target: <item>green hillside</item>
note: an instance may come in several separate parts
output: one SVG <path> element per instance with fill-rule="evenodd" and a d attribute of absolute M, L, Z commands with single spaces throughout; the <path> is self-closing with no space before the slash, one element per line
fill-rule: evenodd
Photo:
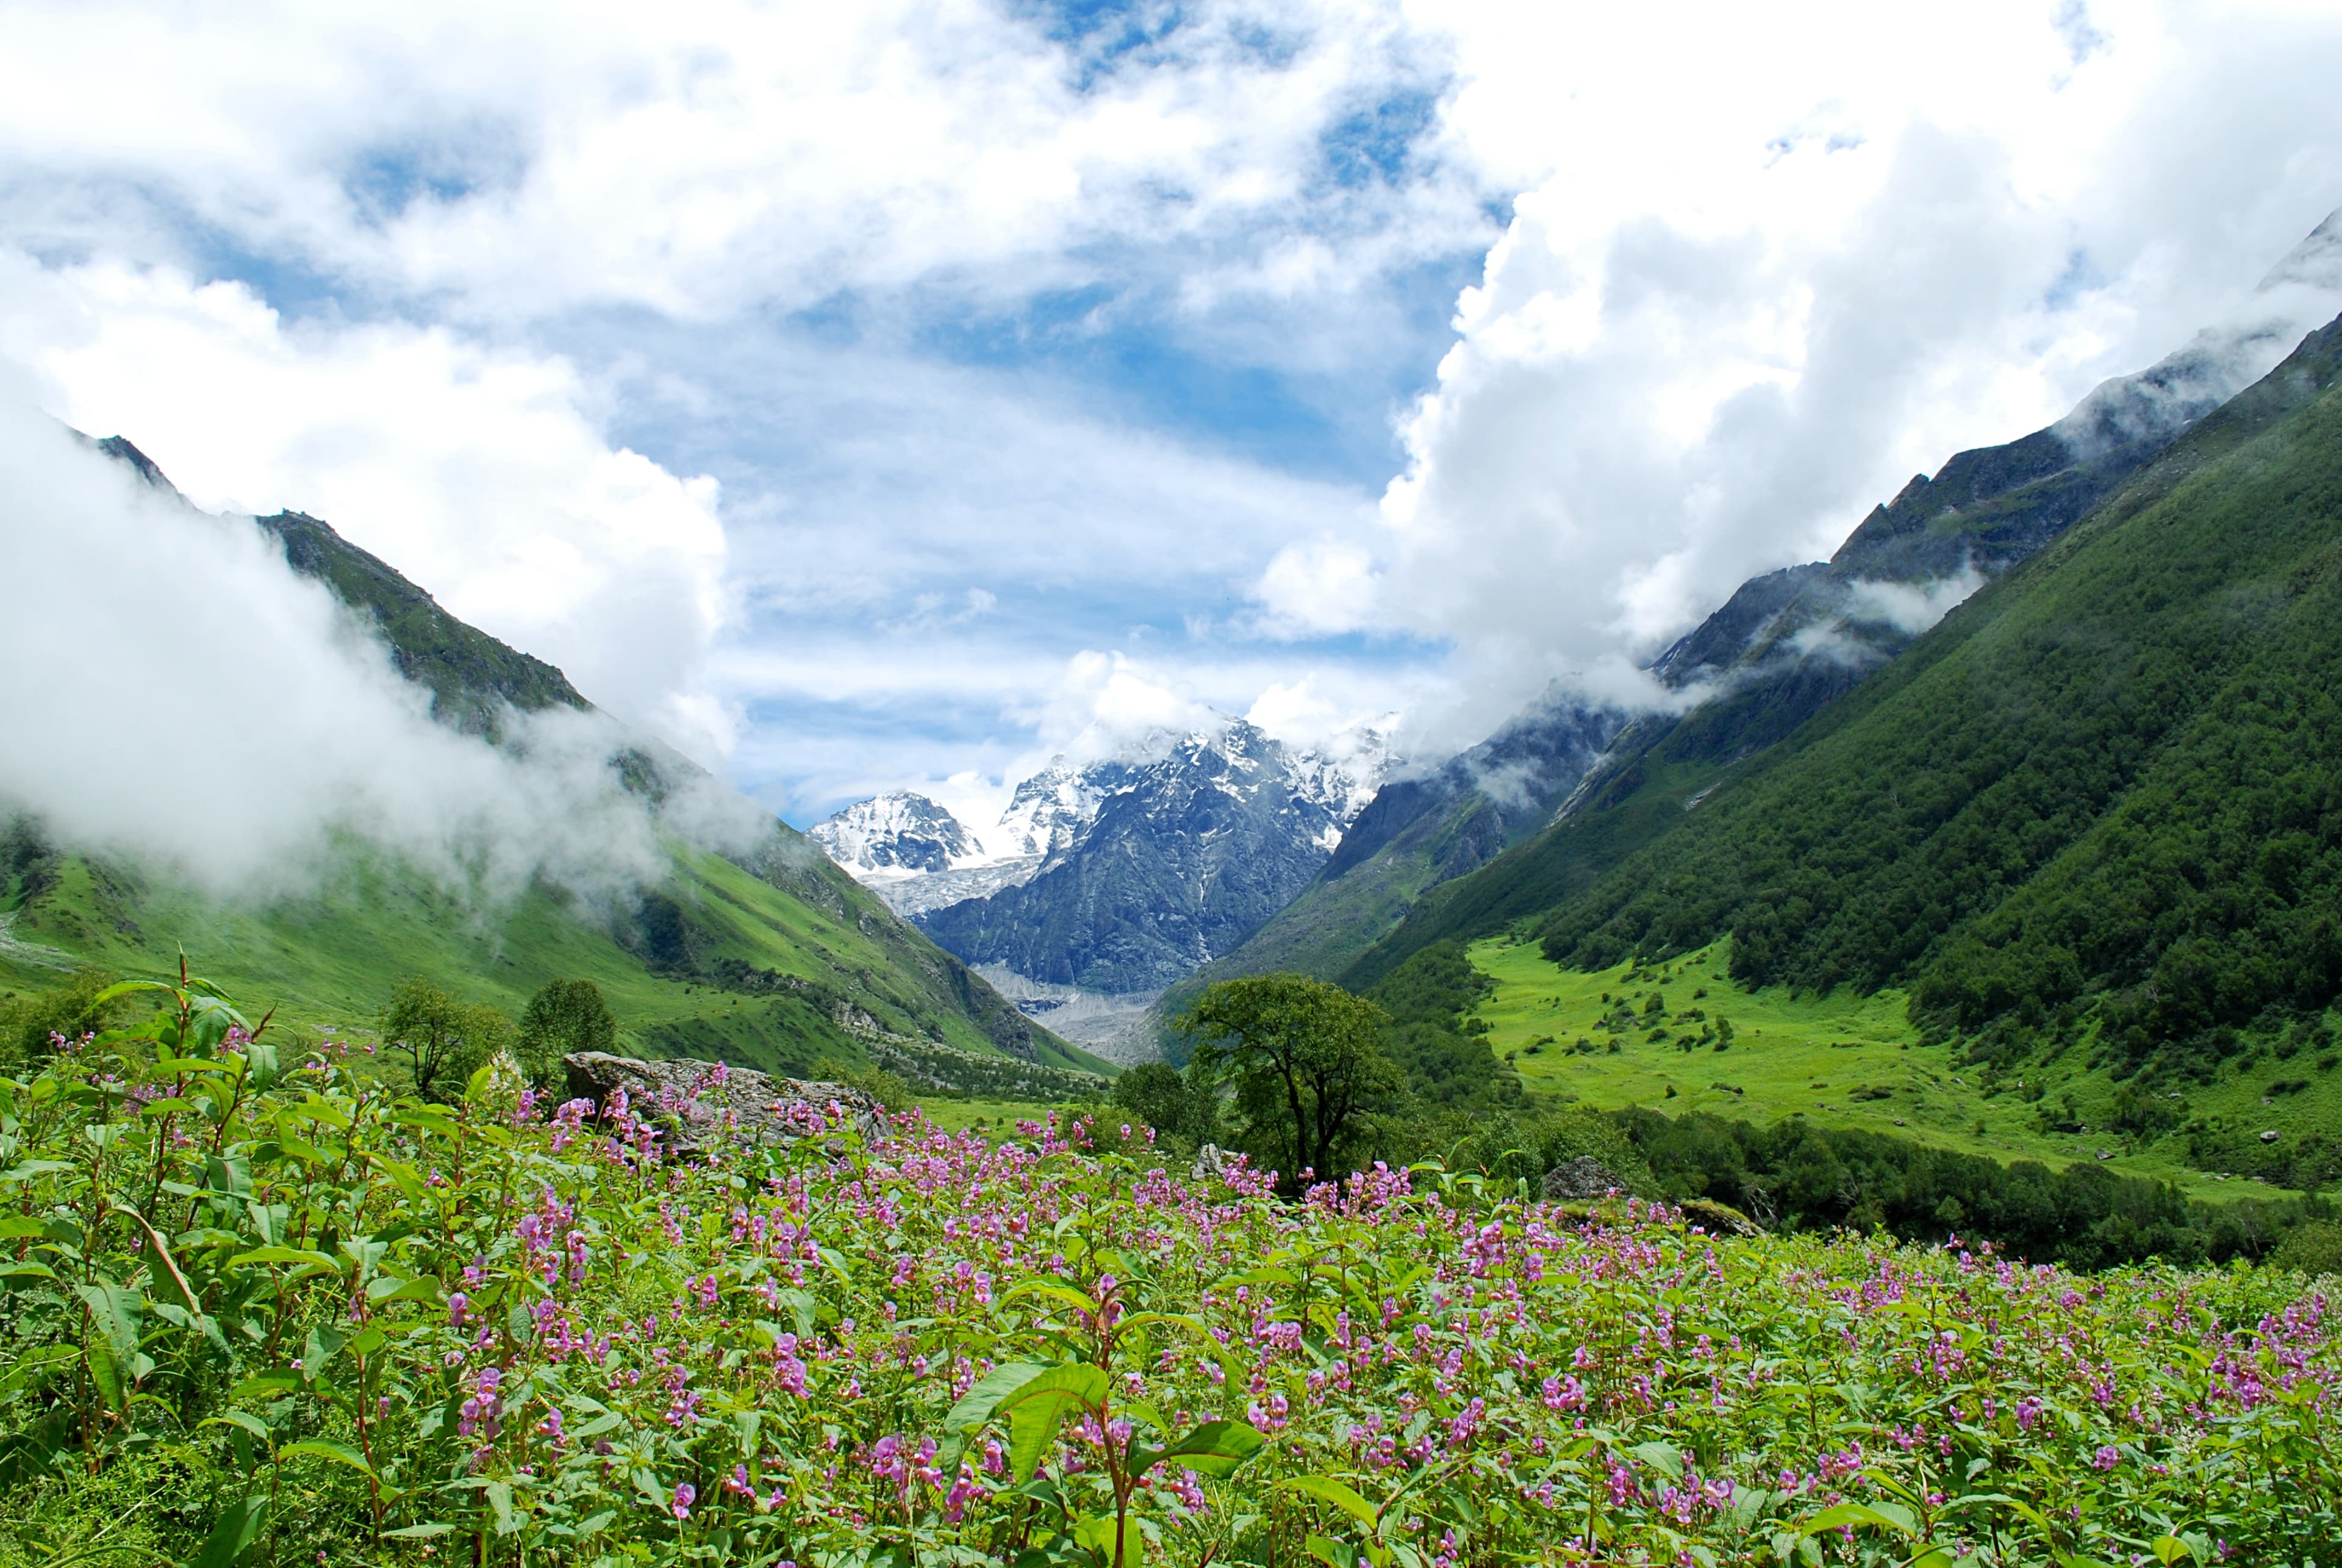
<path fill-rule="evenodd" d="M 2323 1103 L 2342 967 L 2342 714 L 2333 696 L 2342 653 L 2342 322 L 2313 336 L 2274 375 L 2208 418 L 2065 535 L 1978 594 L 1883 672 L 1770 751 L 1739 764 L 1655 770 L 1614 809 L 1583 812 L 1427 900 L 1349 975 L 1368 979 L 1438 937 L 1490 934 L 1531 915 L 1546 957 L 1583 974 L 1676 958 L 1730 937 L 1730 979 L 1751 990 L 1907 992 L 1915 1026 L 1999 1076 L 2054 1059 L 2162 1096 L 2186 1084 L 2193 1116 L 2207 1084 L 2267 1084 L 2270 1102 Z"/>
<path fill-rule="evenodd" d="M 626 911 L 582 909 L 555 891 L 537 885 L 507 908 L 479 909 L 355 849 L 329 886 L 255 907 L 224 905 L 156 874 L 52 850 L 19 823 L 0 852 L 0 914 L 8 923 L 0 954 L 0 990 L 14 993 L 55 984 L 60 971 L 85 966 L 128 975 L 170 970 L 181 947 L 239 994 L 267 998 L 288 1025 L 365 1031 L 398 976 L 415 974 L 515 1014 L 537 987 L 558 976 L 593 979 L 613 1006 L 627 1048 L 646 1054 L 706 1056 L 798 1074 L 825 1060 L 886 1064 L 921 1082 L 1052 1095 L 1070 1086 L 1057 1070 L 1106 1071 L 1104 1064 L 1034 1024 L 870 895 L 779 828 L 772 864 L 760 875 L 712 854 L 678 849 L 672 878 Z"/>
<path fill-rule="evenodd" d="M 173 969 L 181 949 L 236 992 L 276 1005 L 283 1022 L 305 1027 L 365 1028 L 401 974 L 415 974 L 514 1013 L 549 979 L 592 979 L 611 1004 L 627 1048 L 648 1054 L 703 1056 L 800 1074 L 823 1062 L 886 1065 L 922 1086 L 1056 1099 L 1113 1069 L 1028 1020 L 960 962 L 931 943 L 789 827 L 776 821 L 757 851 L 728 859 L 675 842 L 669 876 L 610 907 L 590 907 L 540 884 L 506 906 L 475 906 L 354 840 L 321 886 L 255 904 L 225 905 L 150 869 L 71 854 L 47 842 L 37 821 L 0 813 L 0 992 L 15 994 L 55 985 L 63 972 L 86 967 L 129 975 Z M 513 713 L 590 706 L 558 670 L 455 619 L 421 589 L 315 519 L 290 514 L 258 521 L 283 543 L 291 566 L 320 581 L 374 623 L 403 674 L 429 689 L 440 721 L 495 744 Z M 655 800 L 696 767 L 656 743 L 642 743 L 611 759 L 630 790 Z M 95 444 L 170 494 L 169 481 L 134 446 L 117 437 Z"/>

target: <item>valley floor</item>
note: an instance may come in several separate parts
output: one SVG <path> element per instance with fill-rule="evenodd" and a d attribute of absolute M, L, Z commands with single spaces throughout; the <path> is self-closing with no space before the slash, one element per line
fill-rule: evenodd
<path fill-rule="evenodd" d="M 2104 1076 L 2068 1060 L 1992 1084 L 1955 1061 L 1955 1046 L 1922 1044 L 1899 991 L 1797 995 L 1781 986 L 1750 993 L 1731 982 L 1726 942 L 1662 964 L 1576 973 L 1554 965 L 1534 942 L 1496 936 L 1472 944 L 1470 961 L 1496 988 L 1475 1009 L 1496 1054 L 1514 1065 L 1527 1089 L 1608 1110 L 1635 1105 L 1767 1124 L 1786 1116 L 1911 1138 L 2003 1161 L 2035 1159 L 2055 1169 L 2094 1161 L 2118 1174 L 2176 1181 L 2192 1196 L 2211 1201 L 2274 1194 L 2282 1189 L 2187 1167 L 2181 1135 L 2146 1144 L 2104 1127 L 2113 1088 Z M 2333 1103 L 2342 1096 L 2342 1074 L 2317 1072 L 2311 1063 L 2261 1062 L 2181 1098 L 2176 1113 L 2263 1125 L 2291 1137 L 2342 1125 Z M 2086 1134 L 2051 1132 L 2042 1112 L 2071 1096 Z M 2309 1074 L 2309 1088 L 2287 1096 L 2267 1092 L 2303 1080 L 2294 1064 Z M 1731 1040 L 1719 1045 L 1721 1024 L 1729 1021 Z"/>

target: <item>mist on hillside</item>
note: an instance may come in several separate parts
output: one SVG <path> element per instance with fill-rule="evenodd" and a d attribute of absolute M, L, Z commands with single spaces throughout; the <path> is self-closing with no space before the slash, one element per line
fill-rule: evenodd
<path fill-rule="evenodd" d="M 630 740 L 606 714 L 561 710 L 511 715 L 501 747 L 454 731 L 430 718 L 430 693 L 401 678 L 378 637 L 321 584 L 292 571 L 276 543 L 248 518 L 203 514 L 84 443 L 15 390 L 0 397 L 0 579 L 42 594 L 0 620 L 0 657 L 12 674 L 0 687 L 0 815 L 27 815 L 58 846 L 169 867 L 215 896 L 266 899 L 315 887 L 355 840 L 477 903 L 502 904 L 540 878 L 592 901 L 616 900 L 666 874 L 666 837 L 742 848 L 770 830 L 770 820 L 712 779 L 682 779 L 657 807 L 627 792 L 609 761 Z"/>

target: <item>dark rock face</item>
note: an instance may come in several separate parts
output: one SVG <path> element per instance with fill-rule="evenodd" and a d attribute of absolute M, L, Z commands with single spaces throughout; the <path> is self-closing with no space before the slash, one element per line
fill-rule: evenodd
<path fill-rule="evenodd" d="M 624 1090 L 631 1114 L 663 1125 L 663 1142 L 671 1154 L 686 1158 L 704 1155 L 710 1147 L 731 1139 L 751 1144 L 783 1144 L 820 1131 L 833 1114 L 844 1117 L 870 1137 L 885 1130 L 886 1108 L 865 1092 L 842 1084 L 774 1078 L 756 1071 L 689 1060 L 646 1061 L 596 1052 L 565 1056 L 569 1095 L 592 1101 L 599 1114 L 609 1114 L 616 1092 Z"/>
<path fill-rule="evenodd" d="M 1543 1195 L 1548 1202 L 1591 1203 L 1626 1190 L 1617 1176 L 1593 1155 L 1582 1155 L 1546 1173 L 1543 1184 Z"/>
<path fill-rule="evenodd" d="M 1239 721 L 1217 735 L 1190 735 L 1156 761 L 1136 765 L 1076 843 L 1024 885 L 925 913 L 916 923 L 939 944 L 971 963 L 1002 962 L 1031 980 L 1122 994 L 1158 990 L 1235 947 L 1292 899 L 1323 866 L 1342 828 L 1332 802 L 1309 794 L 1293 775 L 1286 749 L 1256 727 Z"/>

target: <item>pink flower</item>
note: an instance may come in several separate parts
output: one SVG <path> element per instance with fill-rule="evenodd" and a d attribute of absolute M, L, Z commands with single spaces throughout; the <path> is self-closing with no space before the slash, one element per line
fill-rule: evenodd
<path fill-rule="evenodd" d="M 675 1488 L 669 1510 L 678 1521 L 687 1520 L 691 1508 L 697 1495 L 696 1489 L 690 1483 L 680 1483 Z"/>

